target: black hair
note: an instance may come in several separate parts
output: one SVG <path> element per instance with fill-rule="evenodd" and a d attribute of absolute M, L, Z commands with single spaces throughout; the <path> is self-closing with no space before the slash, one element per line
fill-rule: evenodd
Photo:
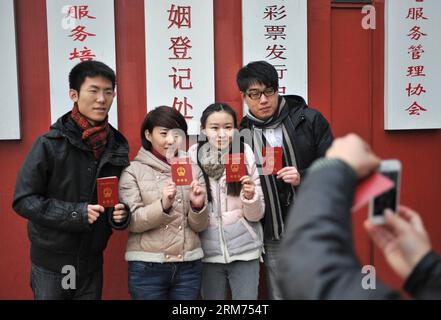
<path fill-rule="evenodd" d="M 69 85 L 70 89 L 75 89 L 79 94 L 81 86 L 84 82 L 87 77 L 93 78 L 99 76 L 103 77 L 111 81 L 112 85 L 112 89 L 114 90 L 116 85 L 116 76 L 114 71 L 108 66 L 100 61 L 93 60 L 91 61 L 84 61 L 79 63 L 73 67 L 69 74 Z"/>
<path fill-rule="evenodd" d="M 240 69 L 237 75 L 236 80 L 238 87 L 241 92 L 246 92 L 249 87 L 253 84 L 257 84 L 264 85 L 268 88 L 273 88 L 276 92 L 279 87 L 279 81 L 278 74 L 274 66 L 269 63 L 265 61 L 255 61 L 249 63 L 245 66 Z"/>
<path fill-rule="evenodd" d="M 180 129 L 184 131 L 186 138 L 188 127 L 186 121 L 184 117 L 180 112 L 173 108 L 168 106 L 159 106 L 147 114 L 141 126 L 140 132 L 142 145 L 145 149 L 150 151 L 152 148 L 151 142 L 146 139 L 145 134 L 146 129 L 151 133 L 153 132 L 153 128 L 158 126 L 163 127 L 170 129 Z"/>
<path fill-rule="evenodd" d="M 233 123 L 234 129 L 237 129 L 237 117 L 236 113 L 232 107 L 227 104 L 223 103 L 215 103 L 208 106 L 203 112 L 200 120 L 202 129 L 205 129 L 207 120 L 210 115 L 216 112 L 225 112 L 229 114 L 233 117 Z M 207 198 L 209 202 L 212 202 L 211 190 L 209 181 L 209 177 L 202 167 L 199 157 L 199 150 L 207 143 L 209 143 L 207 139 L 201 138 L 203 139 L 199 139 L 197 150 L 197 161 L 200 168 L 203 174 L 206 185 L 207 193 Z M 227 184 L 227 194 L 234 196 L 239 196 L 242 188 L 241 182 L 231 182 Z M 240 146 L 240 153 L 244 153 L 244 145 L 242 139 L 234 134 L 233 136 L 233 140 L 229 147 L 229 153 L 231 154 L 233 150 L 232 146 L 239 142 Z M 248 170 L 245 168 L 246 172 Z"/>

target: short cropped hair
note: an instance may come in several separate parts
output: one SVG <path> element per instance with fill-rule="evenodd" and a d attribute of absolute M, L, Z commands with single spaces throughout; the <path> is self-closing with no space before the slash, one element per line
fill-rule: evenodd
<path fill-rule="evenodd" d="M 278 74 L 274 66 L 269 63 L 265 61 L 255 61 L 249 63 L 245 66 L 239 70 L 236 80 L 240 91 L 245 93 L 252 84 L 257 84 L 264 85 L 268 88 L 273 88 L 276 92 L 279 87 L 279 81 Z"/>
<path fill-rule="evenodd" d="M 100 61 L 93 60 L 91 61 L 84 61 L 79 63 L 73 67 L 69 74 L 69 87 L 79 92 L 82 85 L 87 77 L 93 78 L 94 77 L 100 76 L 111 81 L 112 85 L 112 89 L 114 90 L 116 85 L 116 76 L 114 71 L 108 66 Z"/>

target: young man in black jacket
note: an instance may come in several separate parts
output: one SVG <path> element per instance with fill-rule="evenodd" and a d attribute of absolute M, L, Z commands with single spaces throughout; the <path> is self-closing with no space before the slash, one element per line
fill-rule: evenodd
<path fill-rule="evenodd" d="M 108 114 L 115 95 L 116 80 L 114 71 L 106 65 L 97 61 L 85 61 L 76 65 L 69 74 L 69 95 L 74 104 L 73 109 L 61 117 L 50 127 L 50 131 L 37 138 L 22 165 L 17 178 L 13 204 L 14 211 L 29 220 L 28 233 L 31 244 L 31 286 L 35 299 L 101 299 L 103 272 L 103 253 L 113 229 L 123 229 L 127 227 L 130 219 L 130 214 L 126 206 L 120 203 L 111 208 L 106 209 L 97 203 L 97 193 L 96 182 L 98 177 L 120 176 L 122 170 L 129 165 L 128 154 L 129 150 L 128 143 L 122 134 L 112 127 L 108 122 Z"/>
<path fill-rule="evenodd" d="M 357 181 L 367 176 L 378 167 L 380 160 L 360 137 L 350 134 L 336 140 L 323 159 L 319 159 L 312 165 L 299 193 L 287 223 L 287 233 L 282 242 L 281 251 L 278 262 L 279 280 L 284 299 L 399 299 L 399 293 L 388 288 L 381 282 L 377 280 L 375 289 L 364 289 L 362 285 L 364 274 L 355 253 L 352 237 L 351 209 Z M 404 289 L 415 299 L 441 299 L 441 259 L 432 251 L 428 235 L 418 214 L 407 207 L 400 206 L 397 215 L 386 209 L 386 225 L 373 225 L 367 220 L 364 226 L 375 243 L 382 251 L 389 265 L 401 278 L 405 279 Z"/>
<path fill-rule="evenodd" d="M 244 137 L 251 136 L 252 143 L 256 158 L 257 164 L 262 164 L 262 147 L 283 147 L 283 168 L 276 175 L 260 175 L 261 185 L 264 193 L 265 205 L 264 228 L 265 262 L 268 293 L 270 299 L 281 299 L 280 289 L 276 281 L 275 265 L 280 242 L 284 234 L 285 222 L 290 204 L 294 202 L 295 190 L 300 183 L 301 177 L 314 160 L 323 156 L 333 140 L 333 136 L 327 121 L 318 111 L 308 107 L 302 97 L 293 95 L 282 96 L 278 95 L 279 79 L 276 69 L 270 64 L 264 61 L 252 62 L 240 69 L 237 75 L 237 83 L 243 98 L 248 107 L 248 111 L 241 123 L 241 133 Z"/>

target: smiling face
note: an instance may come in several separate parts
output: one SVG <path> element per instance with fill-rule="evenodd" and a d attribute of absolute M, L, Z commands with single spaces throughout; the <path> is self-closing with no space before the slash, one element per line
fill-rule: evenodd
<path fill-rule="evenodd" d="M 242 96 L 250 111 L 254 116 L 261 120 L 266 120 L 270 118 L 276 111 L 278 106 L 278 97 L 279 97 L 277 89 L 273 95 L 266 95 L 262 93 L 259 99 L 254 100 L 249 97 L 249 94 L 255 93 L 264 92 L 269 89 L 265 85 L 261 84 L 254 83 L 249 86 L 246 92 L 242 92 Z"/>
<path fill-rule="evenodd" d="M 145 136 L 147 140 L 151 143 L 153 149 L 160 153 L 163 156 L 169 159 L 175 156 L 179 148 L 182 144 L 184 140 L 183 133 L 179 132 L 183 130 L 164 128 L 166 127 L 155 126 L 151 133 L 149 130 L 145 130 Z"/>
<path fill-rule="evenodd" d="M 206 121 L 205 128 L 203 128 L 203 132 L 207 137 L 210 144 L 216 148 L 221 150 L 227 148 L 232 141 L 232 139 L 234 132 L 234 119 L 232 115 L 226 112 L 221 111 L 219 112 L 214 112 L 208 116 Z"/>
<path fill-rule="evenodd" d="M 111 81 L 101 76 L 95 77 L 86 77 L 80 88 L 80 92 L 74 89 L 70 89 L 69 94 L 71 100 L 77 103 L 79 111 L 92 125 L 96 125 L 101 122 L 104 121 L 107 116 L 115 96 Z"/>

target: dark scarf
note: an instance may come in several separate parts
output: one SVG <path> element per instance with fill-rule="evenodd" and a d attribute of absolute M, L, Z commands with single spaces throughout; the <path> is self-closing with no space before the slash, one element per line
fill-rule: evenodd
<path fill-rule="evenodd" d="M 224 155 L 222 151 L 218 150 L 212 146 L 208 141 L 204 144 L 198 146 L 197 153 L 199 164 L 204 173 L 215 180 L 219 180 L 223 174 L 225 169 L 225 165 L 223 157 Z"/>
<path fill-rule="evenodd" d="M 280 240 L 281 236 L 284 232 L 284 222 L 289 206 L 294 201 L 295 191 L 293 186 L 285 183 L 281 180 L 276 179 L 276 176 L 271 175 L 265 176 L 262 172 L 262 147 L 268 146 L 262 130 L 269 129 L 274 129 L 281 126 L 283 134 L 283 166 L 293 166 L 297 167 L 293 144 L 294 142 L 291 131 L 286 129 L 287 125 L 287 121 L 291 121 L 289 114 L 290 111 L 284 98 L 280 96 L 278 108 L 272 117 L 264 121 L 256 118 L 249 112 L 246 117 L 250 120 L 253 137 L 254 151 L 258 170 L 260 175 L 261 185 L 266 202 L 264 224 L 266 237 L 270 237 L 275 240 Z"/>
<path fill-rule="evenodd" d="M 108 117 L 100 124 L 95 126 L 91 125 L 84 116 L 80 113 L 78 109 L 78 105 L 75 103 L 71 113 L 71 117 L 78 126 L 82 131 L 82 138 L 85 142 L 85 143 L 91 147 L 95 160 L 99 160 L 105 150 L 107 143 L 107 139 L 110 132 L 110 127 L 108 123 Z"/>

